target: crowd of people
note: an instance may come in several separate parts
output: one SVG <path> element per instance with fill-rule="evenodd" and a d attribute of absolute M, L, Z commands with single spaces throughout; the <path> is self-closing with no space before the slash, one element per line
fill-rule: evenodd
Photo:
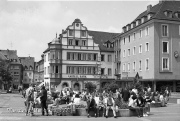
<path fill-rule="evenodd" d="M 147 104 L 157 102 L 162 102 L 167 103 L 169 94 L 168 88 L 162 93 L 156 92 L 152 92 L 150 87 L 144 88 L 143 91 L 139 92 L 135 87 L 132 89 L 125 88 L 123 89 L 117 89 L 115 93 L 114 93 L 110 91 L 105 91 L 105 89 L 102 93 L 97 91 L 91 93 L 86 90 L 81 91 L 83 92 L 75 91 L 74 91 L 70 88 L 65 88 L 60 92 L 59 93 L 55 92 L 56 93 L 51 94 L 51 99 L 53 100 L 52 104 L 46 105 L 47 97 L 47 91 L 44 86 L 41 87 L 41 91 L 39 93 L 31 84 L 30 87 L 26 90 L 24 96 L 25 94 L 26 115 L 31 114 L 29 115 L 33 115 L 33 111 L 34 105 L 38 103 L 41 104 L 42 114 L 43 116 L 45 113 L 44 114 L 45 110 L 48 117 L 50 111 L 52 108 L 56 108 L 60 105 L 62 104 L 73 105 L 78 105 L 82 103 L 83 102 L 85 102 L 87 107 L 87 117 L 90 117 L 90 111 L 94 112 L 95 116 L 95 117 L 99 117 L 100 113 L 100 111 L 102 111 L 104 117 L 108 118 L 108 114 L 110 109 L 113 111 L 114 119 L 115 117 L 116 119 L 118 110 L 122 108 L 122 105 L 126 105 L 129 110 L 132 110 L 136 112 L 138 117 L 148 116 L 149 112 L 145 107 L 150 106 Z"/>

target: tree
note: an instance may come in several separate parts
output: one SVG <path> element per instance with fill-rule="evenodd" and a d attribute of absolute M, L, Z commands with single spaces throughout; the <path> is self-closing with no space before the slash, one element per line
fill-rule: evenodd
<path fill-rule="evenodd" d="M 115 90 L 119 88 L 118 83 L 117 85 L 115 81 L 114 81 L 110 83 L 106 83 L 103 89 L 104 90 L 108 91 L 112 91 L 114 93 L 117 91 Z"/>
<path fill-rule="evenodd" d="M 2 85 L 5 84 L 6 84 L 10 85 L 12 81 L 13 78 L 10 73 L 8 69 L 9 65 L 9 61 L 7 60 L 2 60 L 1 58 L 0 63 L 0 81 Z"/>
<path fill-rule="evenodd" d="M 87 82 L 86 84 L 85 82 L 85 88 L 87 88 L 87 91 L 91 93 L 95 91 L 96 87 L 96 85 L 95 84 L 91 82 Z"/>

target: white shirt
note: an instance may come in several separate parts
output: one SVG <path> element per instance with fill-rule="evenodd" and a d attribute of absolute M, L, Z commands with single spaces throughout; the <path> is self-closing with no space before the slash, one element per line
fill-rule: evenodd
<path fill-rule="evenodd" d="M 97 105 L 99 104 L 99 97 L 96 97 L 94 98 Z"/>
<path fill-rule="evenodd" d="M 129 102 L 128 106 L 135 107 L 135 100 L 133 100 L 132 97 L 129 101 Z"/>
<path fill-rule="evenodd" d="M 138 90 L 136 89 L 132 89 L 133 92 L 137 95 L 138 94 Z"/>
<path fill-rule="evenodd" d="M 80 98 L 74 98 L 74 104 L 80 104 Z"/>

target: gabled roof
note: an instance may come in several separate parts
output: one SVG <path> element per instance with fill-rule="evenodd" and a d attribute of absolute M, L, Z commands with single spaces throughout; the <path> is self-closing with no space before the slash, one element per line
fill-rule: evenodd
<path fill-rule="evenodd" d="M 4 55 L 0 52 L 0 60 L 8 60 Z"/>
<path fill-rule="evenodd" d="M 103 51 L 114 51 L 114 48 L 108 48 L 103 45 L 105 43 L 108 41 L 112 42 L 111 43 L 115 40 L 112 39 L 120 33 L 113 33 L 105 32 L 97 31 L 93 31 L 89 30 L 88 33 L 90 36 L 93 36 L 93 39 L 96 44 L 99 44 L 100 50 Z"/>

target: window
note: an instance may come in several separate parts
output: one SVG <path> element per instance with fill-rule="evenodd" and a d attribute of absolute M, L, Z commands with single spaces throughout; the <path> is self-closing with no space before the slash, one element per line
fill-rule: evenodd
<path fill-rule="evenodd" d="M 103 68 L 101 68 L 101 75 L 105 75 L 104 74 L 105 69 Z"/>
<path fill-rule="evenodd" d="M 126 55 L 125 49 L 123 52 L 123 57 L 127 56 Z"/>
<path fill-rule="evenodd" d="M 75 45 L 78 46 L 79 44 L 79 40 L 75 40 Z"/>
<path fill-rule="evenodd" d="M 130 71 L 130 63 L 128 63 L 128 71 Z"/>
<path fill-rule="evenodd" d="M 73 30 L 69 30 L 69 36 L 73 36 Z"/>
<path fill-rule="evenodd" d="M 70 52 L 67 52 L 67 60 L 70 60 Z"/>
<path fill-rule="evenodd" d="M 136 47 L 133 47 L 133 55 L 135 55 L 136 51 Z"/>
<path fill-rule="evenodd" d="M 168 35 L 168 26 L 166 25 L 162 25 L 162 35 L 163 37 L 167 37 Z"/>
<path fill-rule="evenodd" d="M 145 70 L 149 70 L 149 59 L 146 59 L 145 62 Z"/>
<path fill-rule="evenodd" d="M 168 52 L 169 50 L 169 43 L 164 41 L 163 42 L 163 53 L 170 53 Z"/>
<path fill-rule="evenodd" d="M 105 60 L 105 56 L 103 55 L 101 55 L 101 61 L 104 61 Z"/>
<path fill-rule="evenodd" d="M 130 35 L 128 36 L 129 42 L 130 44 Z"/>
<path fill-rule="evenodd" d="M 88 59 L 90 62 L 91 58 L 91 53 L 88 53 Z"/>
<path fill-rule="evenodd" d="M 140 45 L 139 48 L 139 53 L 142 53 L 142 45 Z"/>
<path fill-rule="evenodd" d="M 163 63 L 162 68 L 164 70 L 169 70 L 169 58 L 163 58 L 162 62 L 163 60 L 162 65 Z"/>
<path fill-rule="evenodd" d="M 133 71 L 135 71 L 136 67 L 136 62 L 133 62 Z"/>
<path fill-rule="evenodd" d="M 50 59 L 50 53 L 48 53 L 48 62 Z"/>
<path fill-rule="evenodd" d="M 149 34 L 149 27 L 146 27 L 145 30 L 145 36 L 148 36 Z"/>
<path fill-rule="evenodd" d="M 82 40 L 82 46 L 86 46 L 86 40 Z"/>
<path fill-rule="evenodd" d="M 112 62 L 112 56 L 110 55 L 108 55 L 108 62 Z"/>
<path fill-rule="evenodd" d="M 78 53 L 78 60 L 81 60 L 81 53 Z"/>
<path fill-rule="evenodd" d="M 140 38 L 142 38 L 142 30 L 140 30 Z"/>
<path fill-rule="evenodd" d="M 133 40 L 137 39 L 136 38 L 136 33 L 133 33 Z"/>
<path fill-rule="evenodd" d="M 82 37 L 86 37 L 86 31 L 81 31 L 81 35 Z"/>
<path fill-rule="evenodd" d="M 145 46 L 145 51 L 149 51 L 149 43 L 146 43 Z"/>
<path fill-rule="evenodd" d="M 142 63 L 140 59 L 139 64 L 139 70 L 142 71 Z"/>
<path fill-rule="evenodd" d="M 112 69 L 110 68 L 108 68 L 108 75 L 111 76 L 112 74 Z"/>
<path fill-rule="evenodd" d="M 97 54 L 93 54 L 94 58 L 93 56 L 95 62 L 96 60 L 97 62 Z"/>
<path fill-rule="evenodd" d="M 123 72 L 127 71 L 125 69 L 125 64 L 123 64 Z"/>
<path fill-rule="evenodd" d="M 83 60 L 86 60 L 86 53 L 83 53 Z"/>
<path fill-rule="evenodd" d="M 125 44 L 125 37 L 124 39 L 124 46 Z"/>
<path fill-rule="evenodd" d="M 69 39 L 68 41 L 68 45 L 74 45 L 72 44 L 73 40 L 73 39 Z"/>
<path fill-rule="evenodd" d="M 130 56 L 130 49 L 128 49 L 128 56 Z"/>
<path fill-rule="evenodd" d="M 44 55 L 44 62 L 46 62 L 46 55 Z"/>
<path fill-rule="evenodd" d="M 58 66 L 55 66 L 55 73 L 59 73 L 59 71 Z"/>

